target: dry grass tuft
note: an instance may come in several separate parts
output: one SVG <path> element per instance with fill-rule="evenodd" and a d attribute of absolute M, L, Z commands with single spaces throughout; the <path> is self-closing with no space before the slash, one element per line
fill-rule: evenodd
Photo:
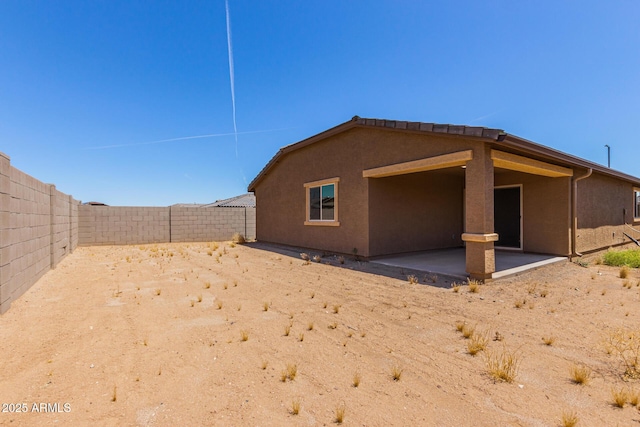
<path fill-rule="evenodd" d="M 329 330 L 330 329 L 336 329 L 337 327 L 337 322 L 334 322 L 328 325 Z"/>
<path fill-rule="evenodd" d="M 458 293 L 460 289 L 461 285 L 455 282 L 451 284 L 451 287 L 454 293 Z"/>
<path fill-rule="evenodd" d="M 468 279 L 468 291 L 471 293 L 478 293 L 480 289 L 480 282 L 476 280 L 472 279 Z"/>
<path fill-rule="evenodd" d="M 334 304 L 336 305 L 333 305 L 333 313 L 338 314 L 341 307 L 342 306 L 338 304 Z"/>
<path fill-rule="evenodd" d="M 561 420 L 562 422 L 562 426 L 565 427 L 574 427 L 578 424 L 579 419 L 576 412 L 575 411 L 572 411 L 568 412 L 564 412 L 563 411 Z"/>
<path fill-rule="evenodd" d="M 487 334 L 485 333 L 483 334 L 474 334 L 471 338 L 467 343 L 467 350 L 470 355 L 474 356 L 481 351 L 486 350 L 488 342 Z"/>
<path fill-rule="evenodd" d="M 403 372 L 403 368 L 402 370 L 398 365 L 394 365 L 391 369 L 391 375 L 393 380 L 397 382 L 398 381 L 400 380 Z"/>
<path fill-rule="evenodd" d="M 268 302 L 264 302 L 263 305 L 263 311 L 268 311 L 270 307 L 270 303 Z"/>
<path fill-rule="evenodd" d="M 297 375 L 297 365 L 295 364 L 288 364 L 286 368 L 287 379 L 288 379 L 291 381 L 293 381 Z"/>
<path fill-rule="evenodd" d="M 542 338 L 543 343 L 548 346 L 552 346 L 555 342 L 556 339 L 555 336 L 548 336 Z"/>
<path fill-rule="evenodd" d="M 361 376 L 359 372 L 357 371 L 356 371 L 353 377 L 352 386 L 355 388 L 359 387 L 361 379 Z"/>
<path fill-rule="evenodd" d="M 219 310 L 221 310 L 223 306 L 223 302 L 219 300 L 216 303 L 218 311 Z"/>
<path fill-rule="evenodd" d="M 205 281 L 204 287 L 205 289 L 209 289 L 211 287 L 211 283 L 207 281 L 206 283 Z"/>
<path fill-rule="evenodd" d="M 414 275 L 409 275 L 408 277 L 407 275 L 407 279 L 409 283 L 410 284 L 417 284 L 419 283 L 419 279 Z"/>
<path fill-rule="evenodd" d="M 533 295 L 536 293 L 537 287 L 537 283 L 531 283 L 526 286 L 526 289 L 528 293 L 528 294 Z"/>
<path fill-rule="evenodd" d="M 298 398 L 294 398 L 292 402 L 292 406 L 291 411 L 290 411 L 292 415 L 298 415 L 300 410 L 300 405 L 301 407 L 300 401 Z"/>
<path fill-rule="evenodd" d="M 307 326 L 307 330 L 311 331 L 312 330 L 314 329 L 314 324 L 313 322 L 309 322 Z"/>
<path fill-rule="evenodd" d="M 290 331 L 291 327 L 290 325 L 286 325 L 284 329 L 284 336 L 288 336 L 290 335 Z"/>
<path fill-rule="evenodd" d="M 456 331 L 461 332 L 462 332 L 464 327 L 465 327 L 466 323 L 467 322 L 461 321 L 456 321 Z"/>
<path fill-rule="evenodd" d="M 586 385 L 589 381 L 592 373 L 591 369 L 586 366 L 582 365 L 574 365 L 570 370 L 570 374 L 572 382 L 579 385 Z"/>
<path fill-rule="evenodd" d="M 628 277 L 629 273 L 629 268 L 626 266 L 622 266 L 619 271 L 619 277 L 623 279 L 625 279 Z"/>
<path fill-rule="evenodd" d="M 505 347 L 501 353 L 487 353 L 486 363 L 488 374 L 495 380 L 511 383 L 516 378 L 520 362 L 520 357 L 516 351 L 509 351 Z"/>
<path fill-rule="evenodd" d="M 462 328 L 461 331 L 462 335 L 465 339 L 469 339 L 470 338 L 474 335 L 476 327 L 468 325 L 465 323 Z"/>
<path fill-rule="evenodd" d="M 117 386 L 114 386 L 112 395 L 111 400 L 112 402 L 116 402 L 117 400 Z"/>
<path fill-rule="evenodd" d="M 261 366 L 260 366 L 262 370 L 266 370 L 266 369 L 268 365 L 268 361 L 264 360 L 261 362 Z"/>
<path fill-rule="evenodd" d="M 620 408 L 623 408 L 628 398 L 628 393 L 626 389 L 624 388 L 621 388 L 617 389 L 613 389 L 611 390 L 612 396 L 612 402 L 613 406 Z"/>
<path fill-rule="evenodd" d="M 242 342 L 243 341 L 247 341 L 249 337 L 249 332 L 246 330 L 242 330 L 240 333 Z"/>
<path fill-rule="evenodd" d="M 336 410 L 335 422 L 338 424 L 342 424 L 344 420 L 345 412 L 345 408 L 346 410 L 344 403 L 343 403 L 337 407 Z"/>

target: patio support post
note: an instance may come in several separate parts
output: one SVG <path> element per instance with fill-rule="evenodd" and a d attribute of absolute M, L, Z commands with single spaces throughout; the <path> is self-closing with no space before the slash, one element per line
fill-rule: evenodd
<path fill-rule="evenodd" d="M 494 232 L 494 169 L 490 148 L 484 144 L 474 150 L 473 159 L 468 162 L 465 171 L 465 232 L 462 236 L 462 240 L 466 242 L 466 271 L 470 274 L 471 278 L 485 281 L 490 280 L 495 270 L 495 259 L 494 242 L 498 239 L 498 235 Z"/>

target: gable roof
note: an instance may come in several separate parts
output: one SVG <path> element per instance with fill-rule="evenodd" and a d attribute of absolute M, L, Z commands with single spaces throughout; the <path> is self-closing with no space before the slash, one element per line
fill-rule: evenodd
<path fill-rule="evenodd" d="M 248 186 L 248 191 L 253 192 L 256 186 L 279 162 L 286 154 L 332 136 L 357 127 L 375 127 L 410 132 L 415 132 L 429 134 L 447 134 L 453 136 L 471 137 L 490 142 L 495 146 L 504 148 L 508 150 L 526 154 L 570 166 L 588 169 L 629 182 L 640 187 L 640 178 L 635 177 L 606 167 L 598 164 L 507 133 L 500 129 L 459 125 L 377 119 L 354 116 L 352 119 L 334 127 L 308 138 L 281 148 L 259 173 Z"/>

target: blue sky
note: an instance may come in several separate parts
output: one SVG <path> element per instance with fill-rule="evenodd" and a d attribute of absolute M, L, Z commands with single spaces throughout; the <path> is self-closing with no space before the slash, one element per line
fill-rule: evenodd
<path fill-rule="evenodd" d="M 229 0 L 238 138 L 235 142 L 224 0 L 194 1 L 57 1 L 1 0 L 0 5 L 0 151 L 8 154 L 16 167 L 83 201 L 97 200 L 113 205 L 167 205 L 175 203 L 204 203 L 246 192 L 246 186 L 280 148 L 348 120 L 355 116 L 493 127 L 601 164 L 607 164 L 605 144 L 610 144 L 612 168 L 640 177 L 640 24 L 639 1 L 459 1 Z M 204 135 L 223 135 L 217 137 L 177 139 Z"/>

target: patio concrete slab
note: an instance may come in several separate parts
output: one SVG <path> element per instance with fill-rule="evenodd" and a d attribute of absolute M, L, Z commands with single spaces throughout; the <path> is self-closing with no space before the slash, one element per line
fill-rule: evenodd
<path fill-rule="evenodd" d="M 465 248 L 460 248 L 447 249 L 417 252 L 382 257 L 369 261 L 385 265 L 450 276 L 462 279 L 466 279 L 468 275 L 465 268 Z M 505 277 L 548 264 L 568 260 L 564 257 L 496 250 L 495 254 L 496 260 L 496 271 L 493 275 L 494 279 Z"/>

